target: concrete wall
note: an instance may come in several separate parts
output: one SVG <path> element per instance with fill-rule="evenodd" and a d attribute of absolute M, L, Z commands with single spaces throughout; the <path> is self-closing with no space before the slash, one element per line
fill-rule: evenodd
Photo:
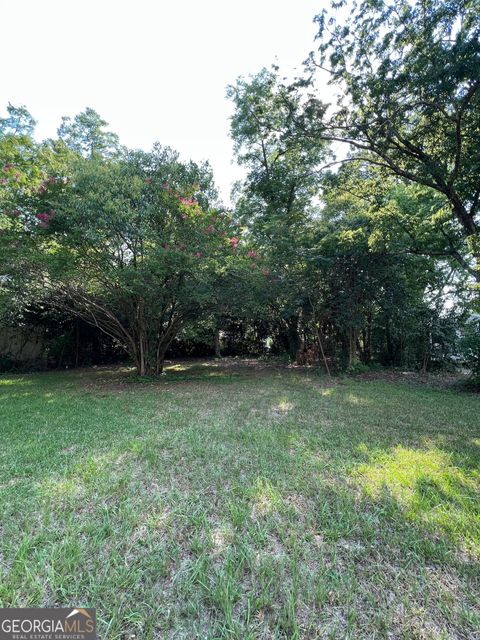
<path fill-rule="evenodd" d="M 33 330 L 22 330 L 6 327 L 0 327 L 0 356 L 6 356 L 20 362 L 29 362 L 41 360 L 44 352 L 44 342 L 42 332 Z"/>

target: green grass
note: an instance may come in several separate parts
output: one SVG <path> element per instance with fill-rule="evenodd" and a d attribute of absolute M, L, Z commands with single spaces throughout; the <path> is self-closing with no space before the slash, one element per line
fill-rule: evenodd
<path fill-rule="evenodd" d="M 352 379 L 330 382 L 312 372 L 212 363 L 172 366 L 159 381 L 139 383 L 122 369 L 0 376 L 0 606 L 96 606 L 100 638 L 220 639 L 343 638 L 347 639 L 480 638 L 480 402 L 478 396 L 400 383 Z"/>

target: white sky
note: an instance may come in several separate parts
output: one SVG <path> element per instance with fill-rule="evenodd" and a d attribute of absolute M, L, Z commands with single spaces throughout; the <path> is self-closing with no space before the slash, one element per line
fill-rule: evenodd
<path fill-rule="evenodd" d="M 185 159 L 210 160 L 224 199 L 228 199 L 231 183 L 243 174 L 232 163 L 232 144 L 228 134 L 231 106 L 225 97 L 226 86 L 235 82 L 237 76 L 252 74 L 276 61 L 287 74 L 300 68 L 309 51 L 314 48 L 315 26 L 312 20 L 327 0 L 169 0 L 17 0 L 9 2 L 5 0 L 2 4 L 0 111 L 4 110 L 9 101 L 16 105 L 24 104 L 38 121 L 37 138 L 54 137 L 62 115 L 73 116 L 89 106 L 98 111 L 127 146 L 149 149 L 154 141 L 177 148 Z"/>

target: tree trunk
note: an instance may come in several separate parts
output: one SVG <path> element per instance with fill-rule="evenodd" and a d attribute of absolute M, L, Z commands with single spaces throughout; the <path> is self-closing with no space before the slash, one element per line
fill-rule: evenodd
<path fill-rule="evenodd" d="M 155 374 L 160 375 L 163 371 L 163 367 L 166 353 L 171 343 L 178 332 L 182 324 L 182 318 L 178 317 L 174 320 L 170 319 L 170 324 L 162 336 L 158 339 L 155 352 Z"/>
<path fill-rule="evenodd" d="M 299 318 L 297 315 L 293 320 L 287 321 L 287 331 L 288 351 L 290 356 L 292 360 L 294 360 L 301 343 L 301 339 L 299 331 Z"/>
<path fill-rule="evenodd" d="M 387 320 L 385 330 L 386 347 L 387 353 L 387 360 L 389 365 L 393 365 L 395 357 L 393 341 L 391 331 L 391 325 L 390 320 L 388 317 Z"/>
<path fill-rule="evenodd" d="M 164 365 L 165 355 L 166 349 L 162 352 L 161 352 L 157 355 L 155 371 L 155 374 L 158 375 L 162 374 Z"/>
<path fill-rule="evenodd" d="M 167 337 L 161 340 L 158 344 L 156 353 L 155 368 L 155 374 L 160 375 L 163 371 L 164 362 L 167 351 L 174 337 L 176 332 L 172 333 L 169 333 Z"/>
<path fill-rule="evenodd" d="M 315 328 L 320 351 L 323 362 L 324 365 L 328 376 L 331 377 L 331 374 L 327 359 L 324 350 L 323 346 L 323 342 L 321 338 L 321 334 L 320 329 L 315 320 L 314 324 Z"/>
<path fill-rule="evenodd" d="M 76 321 L 75 330 L 75 368 L 78 368 L 79 364 L 79 351 L 80 343 L 79 326 L 79 322 L 77 317 Z"/>
<path fill-rule="evenodd" d="M 166 343 L 162 344 L 160 342 L 157 348 L 155 367 L 155 374 L 160 375 L 163 371 L 164 363 L 166 352 L 171 342 L 171 340 Z"/>
<path fill-rule="evenodd" d="M 362 360 L 365 364 L 369 364 L 371 361 L 371 348 L 372 326 L 372 315 L 370 311 L 367 316 L 367 322 L 366 326 L 362 330 L 362 349 L 361 347 Z"/>
<path fill-rule="evenodd" d="M 348 367 L 352 366 L 356 356 L 357 344 L 357 337 L 356 332 L 354 328 L 348 330 L 347 334 L 347 338 L 348 344 L 347 343 L 348 353 Z"/>
<path fill-rule="evenodd" d="M 64 355 L 66 347 L 66 338 L 64 338 L 61 351 L 58 362 L 57 367 L 58 368 L 60 369 L 62 367 Z"/>
<path fill-rule="evenodd" d="M 221 358 L 221 348 L 220 333 L 220 329 L 217 328 L 215 331 L 214 340 L 214 346 L 215 358 Z"/>
<path fill-rule="evenodd" d="M 140 347 L 140 351 L 139 362 L 137 366 L 137 371 L 139 376 L 143 376 L 142 377 L 146 375 L 146 368 L 145 357 L 143 349 L 143 348 L 142 344 Z"/>

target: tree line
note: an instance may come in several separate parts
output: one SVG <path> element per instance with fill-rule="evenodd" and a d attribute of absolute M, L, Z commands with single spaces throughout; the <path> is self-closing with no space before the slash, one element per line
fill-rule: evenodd
<path fill-rule="evenodd" d="M 318 35 L 301 77 L 288 81 L 277 66 L 237 80 L 226 92 L 234 107 L 230 130 L 237 161 L 245 167 L 246 178 L 234 187 L 232 208 L 222 206 L 209 163 L 184 162 L 174 150 L 155 144 L 150 152 L 125 148 L 93 109 L 61 121 L 55 140 L 34 141 L 34 119 L 25 108 L 9 105 L 0 125 L 0 319 L 4 326 L 45 328 L 62 362 L 66 344 L 79 365 L 79 342 L 90 342 L 92 351 L 115 358 L 124 351 L 142 376 L 160 374 L 167 353 L 219 352 L 221 336 L 225 353 L 287 354 L 301 364 L 320 364 L 328 373 L 342 369 L 353 371 L 376 364 L 427 369 L 460 361 L 480 376 L 479 240 L 480 172 L 480 14 L 478 1 L 362 1 L 347 13 L 338 1 L 316 17 Z M 335 104 L 327 104 L 321 96 L 327 82 L 336 92 Z"/>

